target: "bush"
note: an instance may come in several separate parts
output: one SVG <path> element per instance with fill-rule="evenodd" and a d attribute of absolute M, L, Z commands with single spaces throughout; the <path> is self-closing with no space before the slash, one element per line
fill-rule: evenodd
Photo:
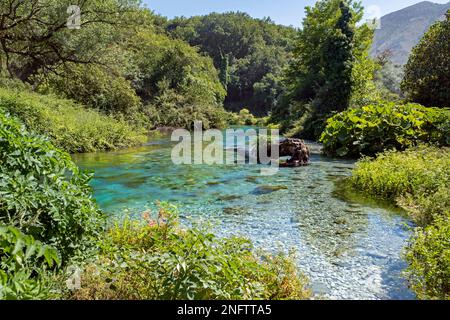
<path fill-rule="evenodd" d="M 145 224 L 127 219 L 111 228 L 102 246 L 102 253 L 98 262 L 87 269 L 82 278 L 83 287 L 71 297 L 78 299 L 265 299 L 305 299 L 309 297 L 309 291 L 305 289 L 305 280 L 298 273 L 294 263 L 290 257 L 284 255 L 272 256 L 265 254 L 258 256 L 252 252 L 253 248 L 248 241 L 240 238 L 219 239 L 202 227 L 195 227 L 184 231 L 178 227 L 177 214 L 173 207 L 162 205 L 157 217 L 152 217 L 150 213 L 144 214 Z"/>
<path fill-rule="evenodd" d="M 417 229 L 411 241 L 407 251 L 406 258 L 409 263 L 408 273 L 412 287 L 420 299 L 442 299 L 450 300 L 450 212 L 445 218 L 440 218 L 433 224 L 427 227 Z"/>
<path fill-rule="evenodd" d="M 19 230 L 10 226 L 0 225 L 0 300 L 5 299 L 9 300 L 16 299 L 40 299 L 47 298 L 49 294 L 49 289 L 45 284 L 45 278 L 44 274 L 47 269 L 53 268 L 60 263 L 56 250 L 35 240 L 31 236 L 22 234 Z"/>
<path fill-rule="evenodd" d="M 0 110 L 18 117 L 32 131 L 48 136 L 55 145 L 70 153 L 79 152 L 92 152 L 102 150 L 111 150 L 140 144 L 146 141 L 145 130 L 134 128 L 125 121 L 101 114 L 93 110 L 88 110 L 68 100 L 61 99 L 51 96 L 45 96 L 26 91 L 19 91 L 0 88 Z"/>
<path fill-rule="evenodd" d="M 161 96 L 157 97 L 153 103 L 145 107 L 144 111 L 148 118 L 154 127 L 162 127 L 166 126 L 190 129 L 193 128 L 194 121 L 202 121 L 204 129 L 217 128 L 224 128 L 226 125 L 229 117 L 227 112 L 221 107 L 213 105 L 203 105 L 189 102 L 188 98 L 177 93 L 173 90 L 167 89 Z"/>
<path fill-rule="evenodd" d="M 413 48 L 405 68 L 405 75 L 401 84 L 401 88 L 411 100 L 431 107 L 450 107 L 450 79 L 449 75 L 450 63 L 450 41 L 448 41 L 450 34 L 450 10 L 448 10 L 446 16 L 443 20 L 439 19 L 425 34 L 416 47 Z"/>
<path fill-rule="evenodd" d="M 107 70 L 98 66 L 88 65 L 69 64 L 62 68 L 62 73 L 57 76 L 52 74 L 45 83 L 51 91 L 55 92 L 89 107 L 100 110 L 107 113 L 119 113 L 128 114 L 136 112 L 141 102 L 131 85 L 126 79 Z M 46 86 L 43 86 L 39 89 L 44 90 Z"/>
<path fill-rule="evenodd" d="M 68 154 L 56 148 L 44 138 L 29 132 L 15 120 L 0 113 L 0 223 L 17 227 L 23 232 L 46 244 L 53 246 L 58 250 L 63 262 L 75 256 L 85 256 L 94 246 L 93 242 L 102 232 L 104 217 L 91 197 L 91 190 L 89 183 L 91 176 L 79 171 Z"/>
<path fill-rule="evenodd" d="M 410 265 L 407 272 L 412 287 L 420 298 L 431 298 L 446 299 L 450 298 L 450 193 L 450 152 L 450 148 L 420 147 L 409 149 L 403 152 L 395 152 L 391 151 L 381 154 L 374 160 L 366 158 L 359 162 L 353 172 L 351 182 L 357 188 L 370 194 L 394 200 L 407 211 L 410 216 L 419 226 L 411 240 L 406 253 L 406 258 Z"/>
<path fill-rule="evenodd" d="M 422 147 L 411 148 L 403 152 L 388 151 L 379 155 L 375 160 L 366 158 L 358 162 L 354 170 L 351 179 L 352 184 L 357 188 L 367 193 L 396 201 L 411 213 L 414 220 L 421 225 L 426 225 L 435 219 L 436 215 L 442 216 L 447 208 L 445 205 L 450 199 L 448 192 L 450 188 L 450 148 L 444 148 Z"/>
<path fill-rule="evenodd" d="M 422 142 L 445 146 L 450 145 L 450 111 L 444 109 L 428 108 L 415 104 L 398 105 L 394 103 L 384 102 L 376 105 L 370 105 L 356 109 L 350 109 L 334 116 L 327 121 L 327 125 L 321 137 L 324 147 L 324 152 L 329 155 L 344 157 L 358 157 L 362 155 L 367 155 L 371 156 L 388 149 L 403 150 Z"/>

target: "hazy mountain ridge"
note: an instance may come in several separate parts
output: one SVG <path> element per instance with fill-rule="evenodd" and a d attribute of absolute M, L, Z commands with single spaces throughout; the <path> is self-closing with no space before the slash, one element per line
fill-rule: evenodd
<path fill-rule="evenodd" d="M 397 64 L 405 64 L 412 49 L 419 41 L 432 24 L 445 17 L 445 13 L 450 9 L 450 2 L 443 4 L 437 4 L 429 1 L 425 1 L 381 17 L 381 28 L 375 32 L 375 36 L 371 53 L 374 56 L 383 51 L 389 48 L 393 53 L 392 61 Z"/>

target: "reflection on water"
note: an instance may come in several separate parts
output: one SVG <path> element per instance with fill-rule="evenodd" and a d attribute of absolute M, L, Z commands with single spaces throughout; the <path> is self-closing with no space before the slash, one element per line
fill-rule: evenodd
<path fill-rule="evenodd" d="M 348 191 L 342 179 L 350 174 L 353 163 L 348 161 L 334 160 L 320 156 L 318 146 L 313 146 L 312 164 L 308 167 L 294 168 L 282 168 L 276 176 L 260 176 L 260 166 L 252 165 L 243 166 L 223 165 L 218 166 L 194 165 L 175 166 L 171 163 L 170 154 L 172 143 L 167 139 L 161 138 L 143 147 L 117 152 L 75 155 L 74 159 L 83 169 L 95 170 L 95 178 L 92 183 L 97 201 L 103 209 L 113 215 L 119 215 L 126 209 L 130 209 L 138 215 L 146 209 L 151 208 L 156 200 L 168 201 L 179 206 L 183 218 L 188 216 L 215 222 L 219 235 L 242 235 L 249 238 L 259 247 L 270 250 L 296 248 L 299 266 L 311 278 L 311 284 L 315 292 L 331 298 L 346 299 L 411 299 L 415 296 L 408 290 L 400 274 L 406 265 L 399 256 L 409 236 L 408 221 L 397 210 L 369 201 L 364 201 Z"/>

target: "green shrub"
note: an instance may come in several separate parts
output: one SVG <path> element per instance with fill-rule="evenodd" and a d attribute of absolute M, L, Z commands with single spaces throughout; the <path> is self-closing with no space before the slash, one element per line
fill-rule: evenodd
<path fill-rule="evenodd" d="M 161 96 L 157 97 L 153 103 L 144 107 L 144 112 L 148 117 L 150 122 L 156 127 L 162 127 L 166 126 L 190 129 L 193 128 L 194 121 L 202 121 L 204 129 L 217 128 L 222 128 L 226 126 L 229 117 L 227 112 L 221 107 L 214 105 L 206 105 L 194 103 L 191 103 L 187 97 L 176 93 L 174 90 L 167 89 Z"/>
<path fill-rule="evenodd" d="M 442 299 L 450 300 L 450 214 L 445 218 L 439 219 L 433 224 L 425 228 L 418 228 L 415 233 L 409 246 L 407 251 L 406 258 L 409 263 L 408 273 L 412 287 L 420 299 Z"/>
<path fill-rule="evenodd" d="M 334 155 L 342 157 L 358 157 L 362 155 L 367 155 L 371 156 L 388 149 L 402 150 L 422 142 L 446 146 L 450 145 L 450 111 L 436 108 L 428 108 L 415 104 L 408 104 L 402 105 L 389 102 L 384 102 L 376 105 L 370 105 L 356 109 L 350 109 L 334 116 L 327 121 L 327 125 L 321 137 L 324 147 L 324 152 L 329 155 Z"/>
<path fill-rule="evenodd" d="M 442 215 L 447 207 L 445 205 L 450 199 L 448 192 L 450 188 L 450 148 L 426 147 L 422 146 L 415 148 L 411 148 L 403 152 L 388 151 L 380 155 L 375 159 L 365 158 L 358 162 L 351 178 L 352 185 L 366 193 L 396 201 L 411 213 L 414 220 L 421 225 L 427 225 L 438 215 Z M 426 201 L 433 198 L 433 201 Z"/>
<path fill-rule="evenodd" d="M 93 110 L 88 110 L 68 100 L 61 99 L 51 96 L 45 96 L 26 91 L 19 91 L 0 88 L 0 110 L 18 117 L 29 129 L 49 137 L 56 146 L 70 153 L 79 152 L 92 152 L 100 150 L 110 150 L 144 143 L 146 138 L 143 130 L 134 128 L 125 121 L 101 114 Z"/>
<path fill-rule="evenodd" d="M 82 278 L 82 288 L 73 294 L 72 298 L 81 299 L 232 299 L 305 299 L 309 297 L 309 292 L 305 287 L 305 279 L 299 275 L 294 263 L 289 256 L 283 255 L 271 256 L 267 254 L 256 255 L 249 241 L 239 238 L 219 239 L 202 227 L 194 227 L 185 231 L 178 226 L 177 215 L 173 208 L 163 204 L 156 218 L 149 213 L 144 214 L 145 224 L 127 219 L 111 228 L 103 244 L 99 261 L 87 268 Z"/>
<path fill-rule="evenodd" d="M 68 63 L 62 69 L 60 74 L 48 76 L 45 85 L 41 85 L 40 90 L 45 90 L 48 85 L 50 90 L 89 107 L 109 113 L 117 113 L 130 114 L 137 110 L 141 102 L 129 82 L 124 78 L 98 66 L 92 65 L 80 65 Z"/>
<path fill-rule="evenodd" d="M 450 161 L 450 148 L 425 147 L 421 146 L 401 152 L 389 151 L 379 155 L 375 160 L 366 158 L 357 163 L 351 181 L 354 186 L 366 193 L 394 200 L 405 210 L 418 225 L 406 251 L 406 259 L 410 263 L 407 273 L 411 285 L 419 298 L 430 299 L 450 299 Z"/>
<path fill-rule="evenodd" d="M 55 147 L 44 138 L 29 132 L 15 120 L 0 113 L 0 223 L 17 227 L 23 232 L 46 244 L 50 245 L 56 248 L 60 254 L 63 262 L 72 257 L 87 254 L 94 246 L 93 242 L 101 234 L 104 221 L 104 217 L 91 197 L 91 190 L 89 183 L 91 176 L 79 171 L 68 154 Z"/>
<path fill-rule="evenodd" d="M 0 225 L 0 300 L 5 299 L 9 300 L 14 299 L 40 299 L 47 298 L 49 293 L 49 289 L 45 284 L 45 278 L 43 275 L 46 270 L 54 267 L 60 263 L 56 250 L 35 240 L 31 236 L 22 234 L 19 230 L 10 226 Z"/>

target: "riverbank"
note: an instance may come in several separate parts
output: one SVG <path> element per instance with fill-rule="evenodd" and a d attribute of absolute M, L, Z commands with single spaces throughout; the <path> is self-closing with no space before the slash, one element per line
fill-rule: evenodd
<path fill-rule="evenodd" d="M 414 295 L 409 289 L 401 274 L 407 264 L 400 255 L 411 233 L 406 226 L 410 223 L 398 210 L 375 203 L 368 204 L 352 199 L 334 196 L 335 191 L 340 189 L 340 179 L 350 176 L 355 161 L 333 159 L 322 156 L 320 144 L 309 144 L 312 153 L 310 166 L 299 168 L 281 168 L 278 174 L 272 177 L 261 177 L 259 166 L 209 166 L 205 165 L 175 166 L 170 162 L 170 154 L 173 143 L 167 138 L 159 138 L 149 142 L 147 146 L 115 152 L 73 155 L 75 162 L 83 168 L 96 171 L 92 184 L 95 197 L 101 207 L 113 217 L 121 217 L 125 208 L 134 213 L 147 209 L 155 210 L 154 201 L 159 200 L 174 203 L 179 209 L 182 223 L 189 225 L 195 220 L 206 221 L 213 224 L 215 233 L 220 237 L 243 236 L 250 239 L 256 247 L 272 252 L 289 252 L 293 247 L 297 252 L 297 265 L 308 277 L 315 294 L 332 299 L 413 299 Z"/>

